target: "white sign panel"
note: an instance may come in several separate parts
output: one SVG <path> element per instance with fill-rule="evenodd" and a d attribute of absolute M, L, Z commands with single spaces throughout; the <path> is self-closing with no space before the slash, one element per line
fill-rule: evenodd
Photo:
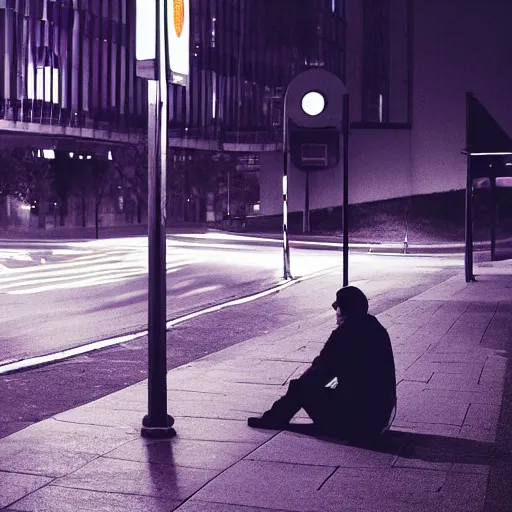
<path fill-rule="evenodd" d="M 149 60 L 154 60 L 156 57 L 156 0 L 136 0 L 136 59 L 140 61 Z"/>
<path fill-rule="evenodd" d="M 168 0 L 167 8 L 168 20 L 168 40 L 169 58 L 171 73 L 171 81 L 177 84 L 186 85 L 187 79 L 189 72 L 189 55 L 190 13 L 190 0 Z"/>
<path fill-rule="evenodd" d="M 169 80 L 176 84 L 186 85 L 188 80 L 189 68 L 190 1 L 191 0 L 160 0 L 166 4 L 167 12 L 168 51 L 170 67 L 170 73 Z M 156 37 L 156 0 L 136 0 L 136 47 L 137 75 L 146 78 L 155 80 Z"/>

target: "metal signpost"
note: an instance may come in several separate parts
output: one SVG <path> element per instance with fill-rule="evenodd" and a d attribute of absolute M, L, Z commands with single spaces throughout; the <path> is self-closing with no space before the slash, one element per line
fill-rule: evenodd
<path fill-rule="evenodd" d="M 182 85 L 187 83 L 188 66 L 189 10 L 188 0 L 178 0 L 172 3 L 172 9 L 166 0 L 137 0 L 137 74 L 148 80 L 148 234 L 149 255 L 148 300 L 148 414 L 144 417 L 141 433 L 143 437 L 173 437 L 176 433 L 172 426 L 175 420 L 167 414 L 166 355 L 166 244 L 165 229 L 166 223 L 166 171 L 168 136 L 167 132 L 168 116 L 168 63 L 171 63 L 170 76 L 169 81 Z M 183 59 L 183 52 L 179 53 L 181 60 L 174 64 L 175 72 L 171 55 L 175 56 L 180 45 L 187 49 L 186 56 L 187 64 Z"/>
<path fill-rule="evenodd" d="M 310 231 L 310 186 L 311 174 L 337 166 L 340 159 L 340 133 L 343 132 L 343 252 L 343 278 L 344 286 L 348 285 L 348 130 L 348 95 L 342 81 L 334 74 L 322 68 L 312 68 L 297 75 L 289 84 L 285 95 L 283 129 L 283 243 L 284 279 L 291 278 L 288 219 L 288 191 L 290 162 L 295 168 L 306 172 L 305 181 L 303 227 L 304 234 Z"/>
<path fill-rule="evenodd" d="M 342 123 L 343 143 L 343 209 L 342 213 L 343 233 L 343 287 L 348 286 L 349 282 L 349 275 L 348 271 L 349 265 L 349 242 L 348 231 L 349 221 L 348 217 L 349 195 L 348 152 L 349 126 L 349 95 L 344 93 L 343 100 L 343 119 Z"/>
<path fill-rule="evenodd" d="M 284 108 L 283 133 L 283 179 L 282 183 L 283 193 L 283 253 L 284 279 L 292 279 L 290 268 L 290 253 L 288 233 L 288 179 L 289 157 L 288 132 L 288 119 L 286 111 L 286 101 L 285 99 Z"/>
<path fill-rule="evenodd" d="M 476 99 L 473 93 L 466 92 L 466 147 L 463 151 L 467 158 L 467 168 L 465 198 L 465 282 L 472 282 L 476 280 L 473 270 L 473 201 L 474 179 L 485 178 L 489 180 L 492 197 L 491 224 L 491 261 L 496 259 L 496 195 L 497 178 L 511 177 L 512 173 L 507 171 L 504 157 L 510 158 L 512 154 L 512 141 L 483 105 Z"/>

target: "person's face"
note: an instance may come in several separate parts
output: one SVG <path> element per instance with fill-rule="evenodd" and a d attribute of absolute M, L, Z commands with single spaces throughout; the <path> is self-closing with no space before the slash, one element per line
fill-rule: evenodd
<path fill-rule="evenodd" d="M 336 313 L 336 319 L 337 325 L 341 325 L 344 321 L 346 317 L 345 316 L 339 306 L 335 303 L 333 303 L 332 306 Z"/>

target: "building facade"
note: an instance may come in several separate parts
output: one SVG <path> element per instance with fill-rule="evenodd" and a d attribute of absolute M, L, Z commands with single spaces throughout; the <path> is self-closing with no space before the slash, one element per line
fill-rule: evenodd
<path fill-rule="evenodd" d="M 293 76 L 311 66 L 323 66 L 343 78 L 345 73 L 344 42 L 345 35 L 344 0 L 328 0 L 309 2 L 258 0 L 190 0 L 190 66 L 189 87 L 169 85 L 170 145 L 223 150 L 223 142 L 275 143 L 279 138 L 284 90 Z M 135 76 L 135 0 L 0 0 L 0 120 L 9 121 L 11 130 L 18 123 L 28 123 L 48 127 L 57 126 L 67 134 L 108 140 L 104 133 L 143 133 L 147 124 L 147 100 L 146 83 Z"/>
<path fill-rule="evenodd" d="M 464 189 L 466 182 L 466 157 L 462 152 L 466 143 L 466 92 L 473 92 L 508 134 L 512 134 L 512 70 L 506 63 L 510 60 L 511 39 L 509 28 L 512 18 L 512 3 L 500 0 L 480 1 L 449 0 L 347 0 L 345 5 L 346 21 L 346 68 L 345 83 L 350 95 L 349 182 L 349 202 L 362 203 L 405 197 L 422 196 Z M 282 199 L 280 191 L 282 160 L 277 153 L 261 154 L 261 214 L 276 215 L 282 212 Z M 341 205 L 342 171 L 341 167 L 311 174 L 310 204 L 313 210 Z M 305 174 L 292 168 L 289 178 L 289 211 L 299 212 L 304 210 Z"/>
<path fill-rule="evenodd" d="M 180 167 L 181 202 L 196 202 L 191 219 L 206 220 L 205 202 L 211 205 L 211 194 L 223 195 L 221 211 L 230 210 L 229 189 L 236 173 L 252 173 L 259 183 L 260 203 L 249 212 L 270 216 L 282 212 L 281 196 L 283 104 L 285 91 L 293 76 L 311 67 L 322 67 L 341 77 L 350 95 L 350 202 L 359 203 L 462 189 L 465 183 L 465 160 L 461 152 L 465 142 L 465 92 L 472 91 L 510 134 L 512 130 L 512 70 L 507 64 L 510 45 L 509 26 L 512 19 L 512 3 L 499 0 L 482 1 L 358 0 L 190 0 L 190 73 L 187 87 L 169 84 L 169 142 L 171 158 L 170 174 Z M 145 82 L 135 76 L 135 0 L 0 0 L 0 147 L 11 147 L 14 139 L 30 135 L 30 144 L 69 152 L 106 151 L 128 144 L 143 145 L 147 124 L 147 94 Z M 311 175 L 310 208 L 328 208 L 341 204 L 342 169 L 338 167 Z M 289 211 L 303 210 L 306 176 L 292 167 L 289 176 Z M 198 178 L 210 166 L 219 177 L 201 188 Z"/>
<path fill-rule="evenodd" d="M 190 0 L 190 73 L 187 88 L 169 84 L 169 142 L 171 157 L 170 174 L 183 163 L 200 162 L 204 168 L 204 152 L 211 155 L 214 169 L 224 162 L 227 170 L 217 184 L 224 192 L 224 204 L 230 195 L 227 190 L 235 182 L 258 180 L 259 152 L 280 151 L 282 140 L 283 97 L 287 86 L 293 76 L 312 66 L 323 66 L 344 79 L 345 71 L 345 0 L 328 0 L 298 3 L 294 0 Z M 0 148 L 19 144 L 84 155 L 113 151 L 125 144 L 143 145 L 147 124 L 147 84 L 135 74 L 135 0 L 0 0 Z M 218 191 L 191 185 L 196 180 L 185 171 L 180 201 L 203 203 Z M 220 208 L 225 213 L 231 209 L 229 202 Z M 204 212 L 190 218 L 206 217 Z M 257 212 L 256 204 L 251 204 L 252 212 Z M 205 207 L 191 207 L 198 212 Z M 231 176 L 231 169 L 239 174 Z"/>
<path fill-rule="evenodd" d="M 30 132 L 56 133 L 108 140 L 104 132 L 123 133 L 136 132 L 145 128 L 146 99 L 143 82 L 135 77 L 134 12 L 131 0 L 1 0 L 0 6 L 0 120 L 9 121 L 11 130 L 16 130 L 18 123 L 27 124 Z M 124 142 L 128 137 L 119 137 Z"/>

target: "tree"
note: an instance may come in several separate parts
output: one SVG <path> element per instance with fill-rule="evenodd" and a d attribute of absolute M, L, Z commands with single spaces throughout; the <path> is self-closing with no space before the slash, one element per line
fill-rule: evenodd
<path fill-rule="evenodd" d="M 16 148 L 13 152 L 15 162 L 11 168 L 12 176 L 11 189 L 10 194 L 25 202 L 36 206 L 36 211 L 38 215 L 38 227 L 44 229 L 46 225 L 46 217 L 48 202 L 51 191 L 51 182 L 50 161 L 45 159 L 40 152 L 29 147 Z"/>
<path fill-rule="evenodd" d="M 142 223 L 142 214 L 143 208 L 147 208 L 148 194 L 148 165 L 147 140 L 139 144 L 132 144 L 120 147 L 113 152 L 113 167 L 136 199 L 137 217 L 137 223 Z"/>
<path fill-rule="evenodd" d="M 182 150 L 174 150 L 170 155 L 168 167 L 168 193 L 179 202 L 181 212 L 180 217 L 184 219 L 188 200 L 192 197 L 196 207 L 195 218 L 199 220 L 200 199 L 205 198 L 207 193 L 213 193 L 217 201 L 222 194 L 219 187 L 227 182 L 228 171 L 232 175 L 235 168 L 235 160 L 230 154 L 208 151 L 198 151 L 186 153 Z"/>
<path fill-rule="evenodd" d="M 113 167 L 108 160 L 96 159 L 98 160 L 91 160 L 90 163 L 89 170 L 92 190 L 95 203 L 95 231 L 96 239 L 99 239 L 99 211 L 101 203 L 113 173 L 112 174 Z"/>
<path fill-rule="evenodd" d="M 92 197 L 94 201 L 94 208 L 95 230 L 96 238 L 99 238 L 99 213 L 101 204 L 107 190 L 111 183 L 113 172 L 113 167 L 109 160 L 93 157 L 89 159 L 70 159 L 74 172 L 74 177 L 71 190 L 82 198 L 82 224 L 84 228 L 87 224 L 86 220 L 87 208 L 87 199 Z"/>
<path fill-rule="evenodd" d="M 68 152 L 55 151 L 55 159 L 52 163 L 53 185 L 54 191 L 58 199 L 60 214 L 60 225 L 63 226 L 65 218 L 67 214 L 67 208 L 68 200 L 73 189 L 76 185 L 76 181 L 80 181 L 82 168 L 81 161 L 77 159 L 70 159 Z"/>
<path fill-rule="evenodd" d="M 5 149 L 0 151 L 0 196 L 16 195 L 16 182 L 18 162 L 14 157 L 11 151 Z"/>

